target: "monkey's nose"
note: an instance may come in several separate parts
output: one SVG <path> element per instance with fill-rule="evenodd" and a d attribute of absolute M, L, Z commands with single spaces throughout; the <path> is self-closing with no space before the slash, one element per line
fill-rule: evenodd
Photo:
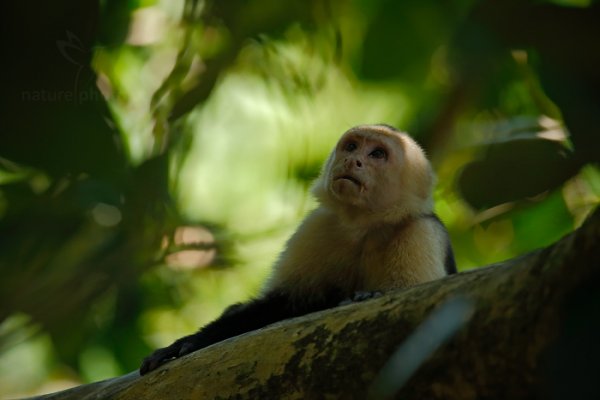
<path fill-rule="evenodd" d="M 345 158 L 344 161 L 344 166 L 347 168 L 352 168 L 354 165 L 359 168 L 362 168 L 363 163 L 362 162 L 360 159 L 357 159 L 353 157 L 349 158 Z"/>

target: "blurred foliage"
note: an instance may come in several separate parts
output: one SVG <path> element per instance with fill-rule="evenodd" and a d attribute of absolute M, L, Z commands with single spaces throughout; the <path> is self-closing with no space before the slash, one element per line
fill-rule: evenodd
<path fill-rule="evenodd" d="M 82 2 L 63 0 L 36 4 L 11 3 L 2 16 L 2 43 L 9 56 L 3 59 L 0 140 L 0 395 L 40 393 L 133 370 L 146 353 L 214 318 L 225 305 L 256 293 L 285 239 L 314 202 L 306 191 L 340 133 L 354 124 L 386 122 L 407 130 L 427 149 L 438 172 L 437 211 L 450 229 L 460 270 L 496 262 L 548 244 L 577 227 L 599 200 L 600 53 L 595 42 L 600 35 L 600 7 L 593 1 L 454 0 L 445 2 L 376 0 L 282 1 L 275 0 Z"/>

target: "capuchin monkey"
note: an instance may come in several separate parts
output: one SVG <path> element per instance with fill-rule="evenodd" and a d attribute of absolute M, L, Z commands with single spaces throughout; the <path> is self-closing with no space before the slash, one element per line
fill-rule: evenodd
<path fill-rule="evenodd" d="M 271 276 L 261 294 L 256 299 L 231 306 L 217 319 L 194 334 L 182 338 L 165 348 L 159 349 L 144 359 L 140 369 L 142 376 L 171 360 L 231 337 L 263 327 L 274 322 L 337 306 L 348 301 L 358 301 L 392 289 L 403 288 L 436 279 L 457 272 L 448 234 L 440 219 L 433 212 L 432 192 L 434 181 L 433 171 L 422 149 L 407 135 L 388 125 L 360 125 L 345 132 L 330 155 L 312 189 L 319 203 L 318 207 L 308 215 L 290 239 L 275 265 Z"/>

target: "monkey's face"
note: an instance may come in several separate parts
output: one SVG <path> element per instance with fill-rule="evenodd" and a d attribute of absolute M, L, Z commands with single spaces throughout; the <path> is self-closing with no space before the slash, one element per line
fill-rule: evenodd
<path fill-rule="evenodd" d="M 407 135 L 385 125 L 361 125 L 348 130 L 341 138 L 328 159 L 320 176 L 313 185 L 313 193 L 322 204 L 351 218 L 366 216 L 369 222 L 401 220 L 406 215 L 432 211 L 432 190 L 434 178 L 431 167 L 423 151 L 414 140 Z"/>
<path fill-rule="evenodd" d="M 401 178 L 405 156 L 404 144 L 401 136 L 385 127 L 379 126 L 360 126 L 352 129 L 345 133 L 339 141 L 329 161 L 326 179 L 329 192 L 334 199 L 343 203 L 371 211 L 382 211 L 398 202 L 401 196 Z"/>

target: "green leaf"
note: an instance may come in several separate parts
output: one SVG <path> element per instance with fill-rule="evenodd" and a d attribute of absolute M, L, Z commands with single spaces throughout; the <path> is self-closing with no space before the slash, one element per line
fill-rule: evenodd
<path fill-rule="evenodd" d="M 560 142 L 538 138 L 520 138 L 494 143 L 488 147 L 483 158 L 467 164 L 461 173 L 458 180 L 458 187 L 464 199 L 474 208 L 483 209 L 504 203 L 519 200 L 538 195 L 546 191 L 555 189 L 579 171 L 579 166 L 572 153 Z"/>

